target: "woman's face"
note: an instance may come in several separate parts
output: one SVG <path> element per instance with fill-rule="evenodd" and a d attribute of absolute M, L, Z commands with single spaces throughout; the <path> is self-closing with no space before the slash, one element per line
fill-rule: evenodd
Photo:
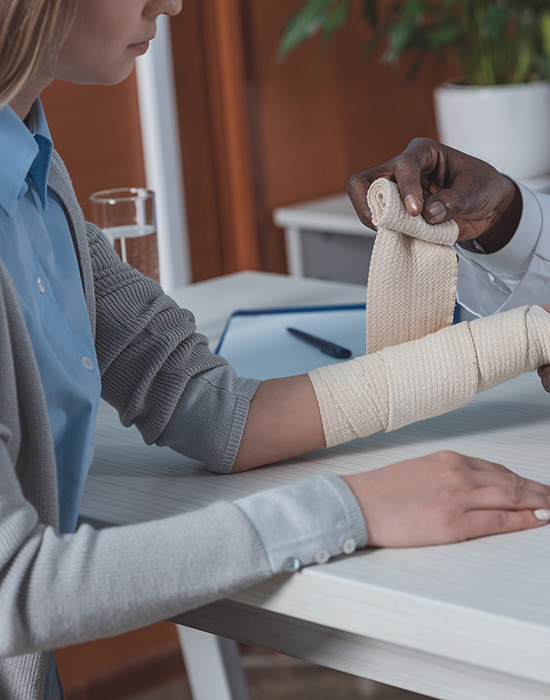
<path fill-rule="evenodd" d="M 181 10 L 181 0 L 79 0 L 79 6 L 75 20 L 70 32 L 58 53 L 49 77 L 77 83 L 100 84 L 115 84 L 126 78 L 132 70 L 135 58 L 147 50 L 149 41 L 154 37 L 156 30 L 156 19 L 160 14 L 175 15 Z"/>

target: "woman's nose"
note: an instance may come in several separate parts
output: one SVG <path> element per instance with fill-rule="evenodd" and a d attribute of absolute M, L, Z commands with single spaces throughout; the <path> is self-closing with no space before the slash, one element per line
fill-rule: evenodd
<path fill-rule="evenodd" d="M 178 14 L 182 8 L 182 0 L 150 0 L 145 10 L 145 14 L 148 16 L 157 16 L 163 14 L 171 16 Z"/>

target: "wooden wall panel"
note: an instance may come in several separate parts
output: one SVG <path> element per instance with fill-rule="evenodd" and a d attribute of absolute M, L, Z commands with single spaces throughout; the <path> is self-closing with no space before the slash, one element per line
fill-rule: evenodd
<path fill-rule="evenodd" d="M 177 87 L 190 245 L 194 280 L 243 269 L 257 269 L 259 265 L 258 242 L 255 224 L 249 129 L 249 115 L 247 111 L 242 26 L 239 0 L 190 0 L 183 5 L 183 12 L 172 21 L 175 77 Z"/>
<path fill-rule="evenodd" d="M 93 221 L 89 198 L 90 193 L 101 189 L 145 185 L 145 175 L 141 141 L 139 113 L 135 75 L 131 75 L 127 80 L 116 86 L 93 86 L 54 82 L 47 88 L 42 97 L 54 143 L 66 163 L 86 218 Z M 132 241 L 132 254 L 130 262 L 143 272 L 158 279 L 158 267 L 151 256 L 151 241 Z"/>
<path fill-rule="evenodd" d="M 100 86 L 78 85 L 55 81 L 47 88 L 42 97 L 54 143 L 68 167 L 78 197 L 87 217 L 91 215 L 88 198 L 93 191 L 115 187 L 145 186 L 145 173 L 141 143 L 140 126 L 135 75 L 116 86 Z"/>
<path fill-rule="evenodd" d="M 445 68 L 431 60 L 414 83 L 405 84 L 403 68 L 398 74 L 374 60 L 365 61 L 362 51 L 370 30 L 358 14 L 353 21 L 322 50 L 318 39 L 310 40 L 279 65 L 275 60 L 280 34 L 287 18 L 302 5 L 300 0 L 187 0 L 180 15 L 171 21 L 193 280 L 200 280 L 244 268 L 285 271 L 283 234 L 271 224 L 274 207 L 343 191 L 350 174 L 391 157 L 417 135 L 435 136 L 431 93 L 434 86 L 448 76 Z M 145 183 L 134 76 L 114 88 L 53 84 L 44 97 L 56 145 L 67 162 L 86 213 L 89 192 L 105 187 Z"/>
<path fill-rule="evenodd" d="M 207 68 L 205 64 L 205 48 L 201 0 L 188 0 L 183 3 L 182 12 L 171 20 L 171 28 L 177 101 L 180 125 L 180 138 L 184 180 L 189 244 L 193 280 L 197 281 L 223 274 L 224 270 L 222 233 L 223 228 L 216 195 L 216 168 L 210 116 L 211 104 L 207 81 Z"/>
<path fill-rule="evenodd" d="M 139 697 L 160 688 L 159 695 L 163 692 L 166 686 L 174 681 L 181 681 L 185 678 L 186 672 L 175 625 L 168 622 L 162 622 L 118 636 L 99 640 L 57 650 L 55 656 L 68 700 L 121 700 Z"/>
<path fill-rule="evenodd" d="M 446 77 L 445 69 L 434 61 L 428 62 L 417 80 L 409 85 L 404 82 L 404 68 L 396 73 L 374 60 L 366 61 L 363 55 L 365 43 L 369 36 L 369 28 L 359 15 L 359 5 L 355 4 L 355 19 L 331 40 L 323 50 L 318 39 L 311 40 L 297 49 L 280 65 L 275 60 L 280 34 L 287 18 L 302 5 L 301 0 L 242 0 L 255 171 L 256 188 L 259 198 L 259 233 L 263 269 L 282 272 L 285 268 L 282 234 L 271 224 L 272 212 L 275 207 L 343 191 L 350 175 L 366 167 L 383 162 L 404 148 L 411 138 L 419 135 L 436 136 L 432 105 L 432 89 Z"/>
<path fill-rule="evenodd" d="M 211 96 L 213 133 L 217 159 L 217 193 L 224 223 L 230 236 L 230 244 L 225 250 L 228 271 L 243 269 L 257 269 L 259 264 L 257 240 L 255 228 L 249 124 L 245 89 L 244 40 L 239 0 L 202 0 L 205 24 L 207 80 Z"/>
<path fill-rule="evenodd" d="M 432 88 L 446 77 L 445 69 L 433 61 L 427 63 L 420 77 L 411 85 L 404 82 L 405 66 L 397 73 L 362 55 L 370 30 L 359 14 L 359 3 L 354 3 L 355 19 L 322 50 L 318 39 L 306 43 L 279 65 L 275 58 L 282 28 L 290 15 L 301 6 L 301 0 L 187 0 L 180 15 L 172 20 L 172 29 L 193 278 L 199 280 L 239 269 L 259 266 L 266 271 L 286 271 L 283 236 L 271 221 L 274 207 L 343 191 L 350 174 L 383 161 L 402 150 L 411 138 L 418 135 L 435 136 L 432 102 Z"/>

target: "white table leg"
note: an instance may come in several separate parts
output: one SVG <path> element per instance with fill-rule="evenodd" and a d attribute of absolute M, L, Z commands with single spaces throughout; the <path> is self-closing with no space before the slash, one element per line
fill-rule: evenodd
<path fill-rule="evenodd" d="M 178 633 L 192 694 L 194 700 L 249 700 L 246 684 L 241 666 L 239 652 L 236 643 L 229 639 L 180 625 L 177 626 Z"/>
<path fill-rule="evenodd" d="M 288 274 L 294 277 L 303 277 L 304 273 L 301 233 L 300 229 L 296 227 L 289 227 L 285 229 L 286 258 L 287 262 Z"/>

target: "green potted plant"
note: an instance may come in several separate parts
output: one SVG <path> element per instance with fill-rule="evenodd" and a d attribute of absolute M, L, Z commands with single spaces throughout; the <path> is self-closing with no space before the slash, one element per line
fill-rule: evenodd
<path fill-rule="evenodd" d="M 367 56 L 382 45 L 381 61 L 396 67 L 405 56 L 411 56 L 407 78 L 414 79 L 427 54 L 435 54 L 455 67 L 458 78 L 436 89 L 434 95 L 437 125 L 440 139 L 448 144 L 482 157 L 519 179 L 528 180 L 550 173 L 550 2 L 546 0 L 393 0 L 361 0 L 362 15 L 371 27 L 372 34 L 366 48 Z M 326 40 L 354 17 L 352 0 L 307 0 L 299 11 L 288 20 L 282 34 L 279 50 L 280 59 L 311 36 L 320 34 Z"/>

